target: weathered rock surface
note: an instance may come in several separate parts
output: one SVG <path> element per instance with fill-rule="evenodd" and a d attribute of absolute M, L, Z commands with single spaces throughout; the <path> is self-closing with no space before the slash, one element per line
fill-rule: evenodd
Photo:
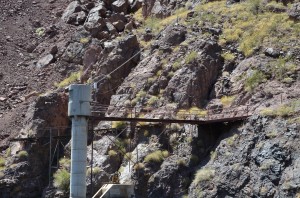
<path fill-rule="evenodd" d="M 288 14 L 291 19 L 298 21 L 300 20 L 300 3 L 296 3 L 294 4 L 293 4 L 291 8 L 288 10 Z"/>

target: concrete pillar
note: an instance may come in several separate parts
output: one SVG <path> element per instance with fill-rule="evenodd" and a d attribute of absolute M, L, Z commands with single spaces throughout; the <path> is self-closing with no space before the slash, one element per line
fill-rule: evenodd
<path fill-rule="evenodd" d="M 70 189 L 70 198 L 86 198 L 86 174 L 87 144 L 88 122 L 88 118 L 91 114 L 90 104 L 91 100 L 91 87 L 88 85 L 83 85 L 77 84 L 75 85 L 70 85 L 69 90 L 69 98 L 68 115 L 72 120 L 72 126 L 71 149 L 71 166 Z"/>

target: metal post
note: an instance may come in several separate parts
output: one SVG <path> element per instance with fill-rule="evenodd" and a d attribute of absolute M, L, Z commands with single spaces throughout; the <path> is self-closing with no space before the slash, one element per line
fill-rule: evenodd
<path fill-rule="evenodd" d="M 94 138 L 94 134 L 93 119 L 92 122 L 92 126 L 91 133 L 92 131 L 91 138 L 92 136 L 91 149 L 91 192 L 92 196 L 94 194 L 93 191 L 93 150 L 94 146 L 93 142 Z"/>
<path fill-rule="evenodd" d="M 52 153 L 52 129 L 50 129 L 50 135 L 49 140 L 50 138 L 50 142 L 49 145 L 50 143 L 49 154 L 49 181 L 48 186 L 50 186 L 51 180 L 51 168 L 52 162 L 51 164 L 52 160 L 52 155 L 51 157 Z"/>
<path fill-rule="evenodd" d="M 70 85 L 69 90 L 69 99 L 68 114 L 72 119 L 71 157 L 71 166 L 70 189 L 70 198 L 86 198 L 86 174 L 87 152 L 87 142 L 88 122 L 88 118 L 91 114 L 90 104 L 91 100 L 91 87 L 88 85 Z"/>

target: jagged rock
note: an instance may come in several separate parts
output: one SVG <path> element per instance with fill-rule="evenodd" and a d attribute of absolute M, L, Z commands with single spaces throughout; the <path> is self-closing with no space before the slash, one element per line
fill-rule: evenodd
<path fill-rule="evenodd" d="M 132 0 L 130 4 L 130 10 L 131 12 L 135 12 L 142 7 L 143 0 Z"/>
<path fill-rule="evenodd" d="M 73 20 L 69 18 L 73 18 L 74 16 L 73 14 L 77 12 L 80 12 L 82 9 L 78 1 L 74 1 L 72 2 L 71 2 L 65 10 L 62 16 L 62 20 L 68 23 L 69 23 Z"/>
<path fill-rule="evenodd" d="M 288 14 L 291 19 L 299 21 L 300 19 L 300 3 L 296 3 L 292 5 L 292 7 L 288 10 Z"/>
<path fill-rule="evenodd" d="M 93 46 L 89 46 L 89 47 L 85 52 L 84 56 L 83 57 L 83 64 L 85 68 L 86 68 L 96 63 L 102 50 L 99 46 L 91 45 Z"/>
<path fill-rule="evenodd" d="M 77 25 L 78 24 L 83 24 L 81 23 L 85 22 L 87 16 L 85 12 L 84 11 L 80 11 L 82 12 L 79 12 L 76 18 Z"/>
<path fill-rule="evenodd" d="M 82 62 L 82 58 L 83 48 L 84 47 L 82 43 L 76 42 L 70 44 L 69 45 L 66 50 L 62 57 L 65 61 L 70 62 L 76 63 L 80 63 Z"/>
<path fill-rule="evenodd" d="M 185 40 L 185 36 L 187 32 L 186 31 L 186 27 L 177 25 L 173 25 L 175 26 L 170 26 L 162 33 L 163 37 L 160 42 L 160 43 L 165 44 L 167 44 L 171 46 L 177 45 L 184 41 Z"/>
<path fill-rule="evenodd" d="M 131 31 L 132 30 L 134 26 L 132 21 L 131 21 L 125 25 L 125 30 Z"/>
<path fill-rule="evenodd" d="M 265 55 L 268 56 L 275 58 L 277 58 L 281 55 L 280 51 L 272 48 L 267 48 L 265 51 Z"/>
<path fill-rule="evenodd" d="M 114 27 L 120 32 L 122 32 L 123 31 L 125 27 L 125 23 L 123 21 L 119 20 L 119 21 L 113 23 Z"/>
<path fill-rule="evenodd" d="M 183 67 L 175 72 L 173 77 L 169 82 L 166 88 L 166 96 L 170 101 L 177 102 L 183 107 L 197 106 L 198 103 L 206 97 L 211 87 L 216 80 L 217 76 L 217 72 L 221 66 L 221 62 L 220 53 L 221 49 L 219 45 L 213 41 L 209 42 L 198 40 L 200 41 L 195 41 L 192 45 L 194 50 L 199 50 L 201 54 L 201 59 L 195 59 L 195 64 L 191 63 L 191 66 Z"/>
<path fill-rule="evenodd" d="M 50 54 L 54 55 L 57 54 L 58 50 L 58 47 L 55 45 L 51 47 L 50 50 Z"/>
<path fill-rule="evenodd" d="M 7 100 L 8 99 L 4 97 L 0 97 L 0 101 L 2 102 Z"/>
<path fill-rule="evenodd" d="M 115 27 L 112 25 L 114 24 L 112 24 L 108 22 L 107 21 L 106 26 L 111 35 L 115 34 L 117 31 Z"/>
<path fill-rule="evenodd" d="M 91 33 L 92 37 L 98 37 L 98 36 L 104 28 L 106 26 L 105 21 L 101 16 L 106 14 L 106 9 L 103 5 L 99 5 L 90 10 L 87 21 L 84 24 L 85 29 Z"/>
<path fill-rule="evenodd" d="M 119 21 L 123 21 L 125 24 L 127 21 L 127 20 L 124 14 L 120 13 L 114 13 L 109 17 L 109 21 L 112 23 Z"/>
<path fill-rule="evenodd" d="M 240 0 L 227 0 L 226 3 L 228 5 L 229 5 L 240 2 Z"/>
<path fill-rule="evenodd" d="M 38 61 L 36 66 L 39 68 L 45 67 L 46 66 L 53 62 L 54 58 L 52 54 L 49 54 L 45 56 Z"/>
<path fill-rule="evenodd" d="M 162 6 L 161 2 L 157 1 L 156 0 L 151 11 L 152 15 L 153 14 L 157 17 L 161 18 L 163 17 L 165 13 L 165 9 L 163 5 Z"/>
<path fill-rule="evenodd" d="M 128 4 L 128 0 L 117 0 L 113 2 L 112 5 L 112 10 L 115 12 L 120 13 L 124 12 L 122 13 L 127 14 L 128 6 L 129 6 Z"/>

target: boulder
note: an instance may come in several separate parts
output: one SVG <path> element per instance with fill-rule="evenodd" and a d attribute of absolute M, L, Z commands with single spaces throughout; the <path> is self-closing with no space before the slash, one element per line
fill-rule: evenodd
<path fill-rule="evenodd" d="M 117 32 L 122 32 L 123 31 L 125 27 L 125 23 L 123 21 L 119 20 L 119 21 L 113 23 L 113 26 L 119 31 Z"/>
<path fill-rule="evenodd" d="M 113 26 L 114 25 L 109 22 L 108 23 L 107 21 L 106 26 L 111 35 L 115 34 L 117 31 L 115 27 Z"/>
<path fill-rule="evenodd" d="M 293 4 L 291 8 L 288 10 L 288 14 L 291 19 L 298 21 L 300 20 L 300 3 L 296 3 L 294 4 Z"/>
<path fill-rule="evenodd" d="M 132 2 L 131 0 L 130 7 L 130 12 L 135 12 L 142 7 L 143 1 L 144 0 L 133 0 Z"/>
<path fill-rule="evenodd" d="M 51 54 L 49 54 L 45 56 L 38 61 L 36 66 L 39 68 L 41 68 L 46 66 L 53 62 L 54 58 L 55 57 Z"/>
<path fill-rule="evenodd" d="M 79 12 L 76 18 L 76 20 L 77 24 L 81 24 L 85 22 L 87 16 L 85 12 L 84 11 L 80 11 L 82 12 Z"/>
<path fill-rule="evenodd" d="M 270 57 L 277 58 L 281 55 L 280 51 L 273 48 L 267 48 L 265 51 L 265 55 Z"/>
<path fill-rule="evenodd" d="M 109 21 L 112 23 L 119 21 L 122 21 L 126 23 L 127 21 L 127 20 L 124 14 L 120 13 L 115 13 L 111 14 L 111 16 L 109 17 Z"/>
<path fill-rule="evenodd" d="M 186 27 L 177 25 L 173 25 L 175 26 L 170 26 L 162 33 L 163 37 L 160 42 L 162 44 L 168 44 L 166 45 L 174 46 L 179 44 L 185 40 L 185 36 L 187 32 L 186 31 Z"/>
<path fill-rule="evenodd" d="M 66 22 L 70 20 L 68 19 L 72 16 L 71 15 L 77 12 L 80 12 L 82 9 L 78 1 L 74 1 L 70 3 L 63 13 L 62 18 L 62 20 Z"/>
<path fill-rule="evenodd" d="M 115 12 L 127 14 L 128 6 L 128 1 L 126 0 L 117 0 L 113 2 L 112 5 L 112 10 Z"/>

